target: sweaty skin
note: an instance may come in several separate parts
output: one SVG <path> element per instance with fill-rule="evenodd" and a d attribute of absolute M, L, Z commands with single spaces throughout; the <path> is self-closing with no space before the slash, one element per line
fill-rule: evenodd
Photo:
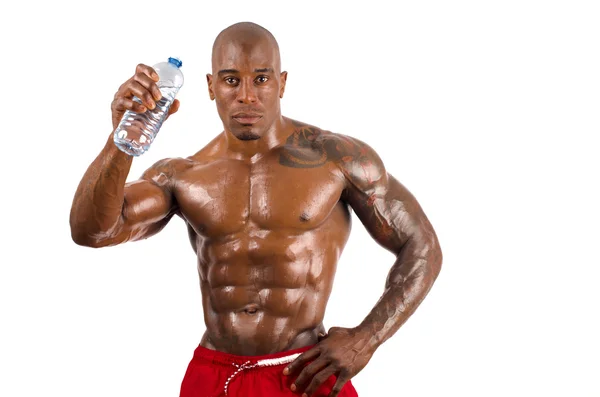
<path fill-rule="evenodd" d="M 111 135 L 102 151 L 86 172 L 76 192 L 71 213 L 72 236 L 76 243 L 92 247 L 104 247 L 147 238 L 158 233 L 175 214 L 186 223 L 192 248 L 196 254 L 206 329 L 200 345 L 208 348 L 240 355 L 263 355 L 317 344 L 326 333 L 323 320 L 338 261 L 350 233 L 352 208 L 374 240 L 398 257 L 390 271 L 382 297 L 362 323 L 351 329 L 332 327 L 318 350 L 323 358 L 328 354 L 345 364 L 340 379 L 348 379 L 364 367 L 377 347 L 390 337 L 408 318 L 427 294 L 440 270 L 441 252 L 434 230 L 413 195 L 387 172 L 379 156 L 365 143 L 345 135 L 330 132 L 282 116 L 279 105 L 285 89 L 287 72 L 281 72 L 278 46 L 271 34 L 253 24 L 235 24 L 218 35 L 213 50 L 212 74 L 207 75 L 209 95 L 215 102 L 225 129 L 206 146 L 190 157 L 165 159 L 157 162 L 135 182 L 125 183 L 133 159 L 113 146 Z M 139 64 L 135 77 L 119 89 L 113 103 L 113 124 L 115 128 L 125 109 L 137 106 L 129 100 L 135 92 L 151 107 L 154 88 L 151 68 Z M 301 373 L 293 388 L 305 388 L 311 380 L 310 373 Z M 286 373 L 299 369 L 300 359 Z M 311 350 L 303 358 L 314 358 L 316 353 Z M 178 102 L 169 113 L 175 113 Z"/>

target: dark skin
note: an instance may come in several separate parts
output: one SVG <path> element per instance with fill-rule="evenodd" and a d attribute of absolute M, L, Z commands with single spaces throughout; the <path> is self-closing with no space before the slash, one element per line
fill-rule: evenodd
<path fill-rule="evenodd" d="M 103 150 L 89 167 L 76 191 L 70 218 L 73 240 L 80 245 L 102 247 L 144 239 L 157 233 L 177 214 L 188 227 L 191 245 L 197 255 L 206 329 L 201 346 L 238 355 L 261 355 L 314 345 L 285 368 L 284 373 L 292 378 L 291 390 L 310 396 L 332 375 L 338 377 L 330 396 L 336 397 L 344 384 L 364 368 L 377 348 L 396 332 L 424 299 L 441 269 L 442 255 L 435 232 L 414 196 L 386 170 L 380 158 L 365 142 L 283 117 L 279 106 L 285 90 L 287 72 L 281 72 L 278 47 L 273 38 L 254 25 L 238 24 L 226 29 L 214 42 L 212 73 L 207 76 L 210 99 L 214 99 L 225 130 L 197 153 L 186 158 L 174 158 L 158 161 L 135 182 L 125 183 L 133 158 L 117 150 L 110 136 Z M 397 257 L 389 272 L 382 297 L 364 320 L 354 328 L 331 327 L 326 333 L 323 320 L 338 260 L 350 233 L 352 208 L 372 237 Z M 157 77 L 150 66 L 138 65 L 135 75 L 120 87 L 111 106 L 114 129 L 127 109 L 142 112 L 161 97 L 156 85 Z M 179 110 L 177 99 L 169 110 L 169 116 Z M 131 100 L 134 95 L 142 99 L 144 106 Z"/>

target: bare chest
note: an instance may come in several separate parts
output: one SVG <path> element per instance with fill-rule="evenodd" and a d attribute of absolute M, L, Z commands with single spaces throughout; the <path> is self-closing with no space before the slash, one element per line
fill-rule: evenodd
<path fill-rule="evenodd" d="M 177 181 L 174 193 L 182 214 L 191 227 L 201 236 L 215 238 L 243 231 L 251 223 L 255 227 L 269 230 L 282 229 L 303 231 L 316 228 L 328 218 L 338 202 L 344 187 L 344 180 L 342 175 L 333 163 L 326 163 L 319 166 L 293 167 L 281 164 L 279 155 L 274 153 L 254 163 L 227 159 L 214 161 L 191 168 Z"/>

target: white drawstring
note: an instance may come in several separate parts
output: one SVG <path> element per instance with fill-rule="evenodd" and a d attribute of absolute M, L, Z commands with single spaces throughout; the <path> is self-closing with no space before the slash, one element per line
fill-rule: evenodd
<path fill-rule="evenodd" d="M 232 379 L 239 373 L 244 370 L 253 368 L 258 367 L 264 367 L 280 365 L 289 363 L 295 360 L 302 353 L 297 353 L 291 355 L 277 358 L 260 360 L 253 364 L 250 364 L 250 361 L 246 361 L 244 364 L 240 365 L 233 363 L 231 364 L 238 369 L 229 377 L 225 383 L 224 389 L 225 395 L 228 395 L 228 386 Z"/>

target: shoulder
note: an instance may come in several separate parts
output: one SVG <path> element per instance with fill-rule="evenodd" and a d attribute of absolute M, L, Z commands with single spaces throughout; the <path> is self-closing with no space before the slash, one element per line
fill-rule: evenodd
<path fill-rule="evenodd" d="M 175 157 L 162 159 L 156 162 L 143 173 L 142 179 L 150 180 L 158 184 L 163 185 L 168 182 L 172 182 L 178 179 L 182 173 L 195 166 L 209 161 L 218 152 L 222 149 L 222 133 L 214 138 L 204 147 L 192 155 L 185 157 Z"/>
<path fill-rule="evenodd" d="M 345 156 L 355 157 L 359 155 L 373 155 L 378 157 L 374 150 L 366 143 L 356 138 L 343 134 L 327 130 L 302 122 L 291 120 L 294 127 L 294 133 L 287 138 L 286 145 L 298 147 L 314 147 L 327 149 L 328 160 L 333 161 L 339 161 Z"/>
<path fill-rule="evenodd" d="M 161 187 L 168 185 L 175 180 L 176 180 L 181 173 L 193 166 L 194 162 L 191 158 L 185 158 L 177 157 L 175 158 L 167 158 L 159 160 L 144 172 L 141 178 L 153 182 Z"/>
<path fill-rule="evenodd" d="M 361 191 L 368 191 L 387 183 L 387 173 L 382 160 L 375 150 L 365 142 L 359 139 L 344 134 L 336 133 L 332 133 L 325 139 L 329 141 L 330 151 L 336 152 L 336 164 L 344 175 L 349 187 L 356 188 Z"/>
<path fill-rule="evenodd" d="M 345 134 L 328 131 L 312 125 L 296 121 L 292 121 L 294 125 L 294 132 L 288 139 L 285 145 L 289 148 L 304 148 L 311 149 L 319 154 L 322 162 L 329 162 L 333 164 L 341 171 L 348 185 L 353 186 L 363 191 L 370 189 L 387 182 L 387 173 L 380 157 L 372 147 L 362 140 Z"/>
<path fill-rule="evenodd" d="M 376 151 L 367 143 L 357 138 L 345 134 L 329 132 L 320 136 L 319 140 L 321 141 L 331 160 L 343 174 L 348 185 L 363 191 L 369 190 L 379 185 L 387 183 L 387 173 L 383 161 Z"/>

